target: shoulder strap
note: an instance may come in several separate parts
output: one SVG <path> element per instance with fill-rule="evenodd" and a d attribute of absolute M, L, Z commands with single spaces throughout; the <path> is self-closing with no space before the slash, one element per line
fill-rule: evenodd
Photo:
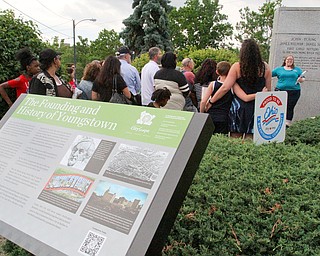
<path fill-rule="evenodd" d="M 214 94 L 214 91 L 216 83 L 216 81 L 213 81 L 212 91 L 211 94 L 211 98 Z"/>
<path fill-rule="evenodd" d="M 115 74 L 113 77 L 113 95 L 116 91 L 117 93 L 117 78 Z"/>

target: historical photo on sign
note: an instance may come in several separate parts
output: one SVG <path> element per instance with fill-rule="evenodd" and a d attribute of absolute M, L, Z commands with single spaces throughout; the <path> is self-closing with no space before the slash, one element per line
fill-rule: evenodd
<path fill-rule="evenodd" d="M 102 139 L 98 139 L 86 136 L 80 135 L 78 135 L 64 156 L 61 162 L 61 164 L 66 166 L 75 168 L 80 170 L 84 170 L 89 161 L 93 155 L 99 144 L 101 140 Z"/>
<path fill-rule="evenodd" d="M 119 180 L 143 187 L 147 188 L 151 188 L 155 180 L 157 179 L 159 172 L 163 167 L 164 163 L 168 156 L 168 152 L 160 151 L 156 151 L 152 149 L 148 148 L 141 148 L 141 147 L 124 144 L 120 144 L 118 150 L 111 161 L 108 165 L 106 170 L 104 176 Z"/>
<path fill-rule="evenodd" d="M 135 190 L 107 181 L 100 181 L 80 216 L 109 227 L 119 231 L 128 235 L 133 224 L 145 202 L 148 194 Z"/>
<path fill-rule="evenodd" d="M 56 170 L 47 183 L 38 198 L 38 199 L 42 200 L 66 210 L 75 213 L 84 199 L 93 183 L 94 179 L 90 177 L 75 173 L 74 173 L 61 169 Z"/>

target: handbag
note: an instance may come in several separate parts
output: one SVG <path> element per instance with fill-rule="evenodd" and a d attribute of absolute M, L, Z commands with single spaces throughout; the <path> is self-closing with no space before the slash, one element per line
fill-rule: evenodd
<path fill-rule="evenodd" d="M 113 83 L 112 94 L 111 98 L 109 102 L 111 103 L 124 104 L 132 104 L 132 101 L 127 98 L 123 93 L 118 93 L 117 88 L 117 79 L 115 75 L 113 78 Z"/>
<path fill-rule="evenodd" d="M 62 97 L 68 98 L 72 98 L 73 93 L 71 89 L 72 88 L 69 88 L 68 84 L 67 84 L 63 81 L 61 79 L 62 83 L 62 84 L 57 86 L 57 96 Z"/>

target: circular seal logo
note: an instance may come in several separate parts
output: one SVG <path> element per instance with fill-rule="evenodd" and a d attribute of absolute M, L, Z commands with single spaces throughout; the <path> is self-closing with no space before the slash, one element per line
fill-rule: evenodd
<path fill-rule="evenodd" d="M 261 137 L 266 140 L 271 140 L 276 137 L 279 133 L 280 132 L 285 120 L 284 113 L 279 111 L 279 107 L 283 106 L 282 102 L 278 97 L 274 95 L 271 95 L 266 98 L 263 101 L 259 107 L 261 111 L 259 112 L 264 114 L 262 115 L 258 115 L 257 118 L 257 129 Z"/>

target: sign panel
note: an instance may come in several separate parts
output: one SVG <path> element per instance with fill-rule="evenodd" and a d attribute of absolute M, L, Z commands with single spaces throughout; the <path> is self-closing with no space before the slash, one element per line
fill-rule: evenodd
<path fill-rule="evenodd" d="M 270 142 L 283 142 L 285 138 L 285 128 L 287 100 L 287 92 L 277 91 L 271 92 L 257 92 L 255 100 L 255 107 L 254 130 L 254 143 L 259 144 Z"/>
<path fill-rule="evenodd" d="M 184 176 L 184 170 L 190 168 L 190 159 L 197 144 L 203 144 L 195 164 L 199 163 L 211 136 L 204 136 L 204 126 L 212 129 L 207 115 L 195 115 L 190 112 L 176 111 L 98 102 L 32 95 L 22 95 L 0 123 L 0 200 L 2 210 L 0 212 L 0 234 L 37 255 L 144 255 L 152 241 L 166 239 L 157 237 L 158 229 L 163 229 L 168 233 L 170 228 L 160 224 L 164 221 L 173 223 L 178 207 L 170 214 L 165 214 L 170 206 L 170 199 L 181 190 L 184 196 L 189 186 L 178 191 L 180 181 Z M 184 141 L 186 135 L 194 133 L 189 142 Z M 197 133 L 191 129 L 193 122 L 197 123 Z M 178 161 L 175 157 L 183 151 L 185 155 Z M 193 176 L 187 179 L 187 185 L 191 183 Z M 183 198 L 175 203 L 179 206 L 182 202 Z M 189 149 L 179 149 L 183 145 Z"/>

